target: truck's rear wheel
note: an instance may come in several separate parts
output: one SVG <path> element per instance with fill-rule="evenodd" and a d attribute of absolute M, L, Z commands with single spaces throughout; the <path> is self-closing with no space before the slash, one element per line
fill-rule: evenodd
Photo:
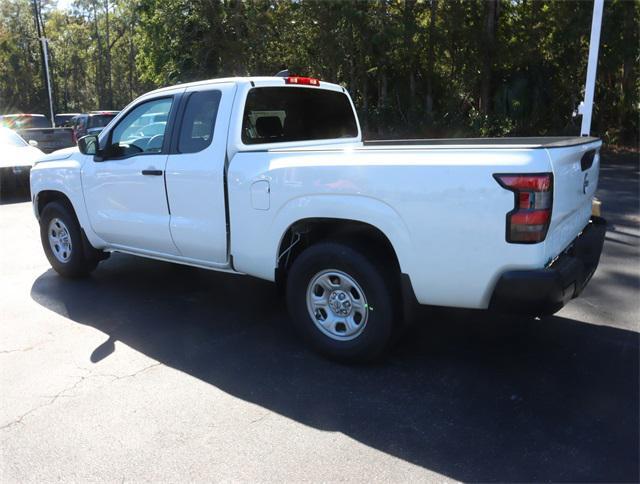
<path fill-rule="evenodd" d="M 97 267 L 98 259 L 90 254 L 85 253 L 80 226 L 74 214 L 65 204 L 58 202 L 51 202 L 43 208 L 40 218 L 40 226 L 41 240 L 44 251 L 53 269 L 61 275 L 67 277 L 80 277 L 88 274 Z"/>
<path fill-rule="evenodd" d="M 287 278 L 287 302 L 292 321 L 298 331 L 315 349 L 332 358 L 347 361 L 368 361 L 380 356 L 391 340 L 394 326 L 394 319 L 398 313 L 398 299 L 395 295 L 394 275 L 383 270 L 384 260 L 381 264 L 350 246 L 331 242 L 314 244 L 295 259 Z"/>

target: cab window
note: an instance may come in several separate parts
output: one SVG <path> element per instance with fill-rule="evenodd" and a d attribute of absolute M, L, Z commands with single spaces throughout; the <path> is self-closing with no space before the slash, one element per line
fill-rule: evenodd
<path fill-rule="evenodd" d="M 346 94 L 325 89 L 282 86 L 284 87 L 260 87 L 251 89 L 248 93 L 243 117 L 242 140 L 244 144 L 255 144 L 357 137 L 358 130 L 354 112 Z"/>
<path fill-rule="evenodd" d="M 201 151 L 210 145 L 213 137 L 217 113 L 221 97 L 221 92 L 216 90 L 200 92 L 194 92 L 189 95 L 182 121 L 178 145 L 178 152 L 183 153 L 195 153 Z"/>
<path fill-rule="evenodd" d="M 145 153 L 160 153 L 163 146 L 168 116 L 173 102 L 173 98 L 162 98 L 148 101 L 138 105 L 121 120 L 112 131 L 107 156 L 114 157 L 128 156 Z M 144 125 L 144 120 L 148 119 L 152 114 L 155 118 L 163 120 Z"/>

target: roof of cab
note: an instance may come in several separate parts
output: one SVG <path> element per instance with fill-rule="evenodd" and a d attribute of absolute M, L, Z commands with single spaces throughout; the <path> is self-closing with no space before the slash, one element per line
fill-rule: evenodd
<path fill-rule="evenodd" d="M 149 92 L 144 95 L 159 93 L 169 91 L 178 88 L 188 88 L 198 86 L 202 86 L 220 83 L 227 83 L 232 82 L 240 84 L 244 84 L 253 83 L 262 87 L 269 86 L 274 86 L 285 85 L 285 77 L 267 76 L 253 76 L 251 77 L 234 77 L 211 79 L 173 85 L 161 88 Z M 320 88 L 342 91 L 344 92 L 344 88 L 340 85 L 320 80 Z M 293 86 L 296 87 L 309 87 L 307 86 Z M 293 78 L 298 76 L 289 76 Z"/>

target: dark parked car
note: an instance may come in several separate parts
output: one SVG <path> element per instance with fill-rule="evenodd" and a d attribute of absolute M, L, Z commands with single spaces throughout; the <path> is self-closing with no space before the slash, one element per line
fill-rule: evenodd
<path fill-rule="evenodd" d="M 36 146 L 45 153 L 49 153 L 56 150 L 72 146 L 76 143 L 73 137 L 73 132 L 71 128 L 53 128 L 48 118 L 41 114 L 9 114 L 0 116 L 0 127 L 5 127 L 15 131 L 29 143 Z"/>
<path fill-rule="evenodd" d="M 76 140 L 88 134 L 98 134 L 120 111 L 93 111 L 88 113 L 77 115 L 74 119 L 74 126 L 73 124 L 75 138 Z"/>
<path fill-rule="evenodd" d="M 70 127 L 74 121 L 74 118 L 80 115 L 82 113 L 62 113 L 54 115 L 54 122 L 56 127 Z"/>

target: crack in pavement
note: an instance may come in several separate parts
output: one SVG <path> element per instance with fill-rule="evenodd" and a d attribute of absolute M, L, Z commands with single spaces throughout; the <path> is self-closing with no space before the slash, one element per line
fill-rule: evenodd
<path fill-rule="evenodd" d="M 78 380 L 71 385 L 65 388 L 56 394 L 51 397 L 49 401 L 43 404 L 37 406 L 29 410 L 23 414 L 13 421 L 0 427 L 0 430 L 4 430 L 22 422 L 25 417 L 38 410 L 51 405 L 59 398 L 63 396 L 67 392 L 72 390 L 76 388 L 80 383 L 86 379 L 86 376 L 81 376 Z"/>
<path fill-rule="evenodd" d="M 0 431 L 13 427 L 15 425 L 23 423 L 24 418 L 31 414 L 56 402 L 60 398 L 73 395 L 65 395 L 69 392 L 73 390 L 84 381 L 90 378 L 101 377 L 111 377 L 113 378 L 112 382 L 117 380 L 134 377 L 154 367 L 162 365 L 160 362 L 156 362 L 132 373 L 120 376 L 109 374 L 90 373 L 87 375 L 81 376 L 71 385 L 66 387 L 54 395 L 46 402 L 31 409 L 21 415 L 16 419 L 4 425 L 0 426 Z M 86 371 L 88 369 L 81 368 Z"/>
<path fill-rule="evenodd" d="M 250 424 L 254 424 L 262 421 L 268 417 L 271 413 L 272 412 L 267 412 L 265 413 L 259 417 L 250 421 Z"/>
<path fill-rule="evenodd" d="M 155 367 L 163 365 L 161 362 L 156 362 L 141 369 L 134 372 L 134 373 L 122 375 L 118 375 L 106 373 L 93 373 L 88 377 L 108 377 L 113 378 L 112 382 L 118 380 L 134 377 Z"/>
<path fill-rule="evenodd" d="M 18 352 L 24 352 L 32 350 L 34 347 L 35 346 L 31 346 L 26 348 L 20 349 L 4 350 L 0 350 L 0 354 L 6 354 Z"/>
<path fill-rule="evenodd" d="M 24 348 L 20 348 L 5 350 L 0 350 L 0 354 L 7 354 L 19 352 L 26 352 L 34 349 L 48 342 L 49 341 L 44 341 L 42 342 L 36 343 L 32 345 L 28 346 Z"/>

